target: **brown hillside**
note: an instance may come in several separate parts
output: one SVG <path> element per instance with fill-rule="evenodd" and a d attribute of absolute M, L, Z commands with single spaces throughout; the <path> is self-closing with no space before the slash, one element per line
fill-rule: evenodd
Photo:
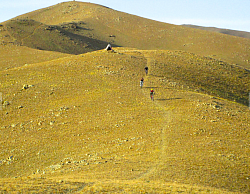
<path fill-rule="evenodd" d="M 179 51 L 147 51 L 124 48 L 115 48 L 116 52 L 98 51 L 24 66 L 0 72 L 3 103 L 1 114 L 1 133 L 0 172 L 0 191 L 8 193 L 15 192 L 58 193 L 62 192 L 91 193 L 95 192 L 126 193 L 226 193 L 234 192 L 249 193 L 249 133 L 250 113 L 248 107 L 219 98 L 195 92 L 190 92 L 184 81 L 194 82 L 189 75 L 191 63 L 194 63 L 195 68 L 204 61 L 213 69 L 226 72 L 223 79 L 230 79 L 227 75 L 237 70 L 237 74 L 241 74 L 237 67 L 233 69 L 227 68 L 215 60 L 202 58 L 196 55 Z M 176 68 L 177 62 L 180 71 L 177 78 L 162 74 L 161 68 Z M 149 97 L 149 88 L 155 88 L 155 101 L 151 101 Z M 143 75 L 145 79 L 145 84 L 143 88 L 139 88 L 139 80 Z M 146 64 L 149 68 L 149 76 L 144 76 L 144 68 Z M 188 76 L 180 80 L 185 70 Z M 168 63 L 167 67 L 163 63 L 167 59 Z M 237 87 L 245 87 L 243 83 Z M 204 72 L 200 72 L 201 79 Z M 196 87 L 194 83 L 189 87 Z"/>
<path fill-rule="evenodd" d="M 182 50 L 198 54 L 202 56 L 207 56 L 231 63 L 239 64 L 245 67 L 249 68 L 249 56 L 250 40 L 237 37 L 228 36 L 221 34 L 183 27 L 155 21 L 143 18 L 114 10 L 106 7 L 95 4 L 71 1 L 59 4 L 22 15 L 4 23 L 2 28 L 9 32 L 12 39 L 20 44 L 35 48 L 75 54 L 83 53 L 104 48 L 108 41 L 115 46 L 124 46 L 142 49 L 157 49 Z"/>
<path fill-rule="evenodd" d="M 249 63 L 250 40 L 216 33 L 158 22 L 121 12 L 95 4 L 71 1 L 31 12 L 0 24 L 0 189 L 0 193 L 216 193 L 250 193 L 250 157 L 250 114 L 249 105 L 250 78 Z M 114 46 L 114 53 L 103 50 L 109 42 Z M 155 89 L 154 102 L 149 96 L 150 89 Z M 144 77 L 144 86 L 140 89 L 139 80 Z M 149 66 L 149 74 L 145 75 L 144 66 Z"/>
<path fill-rule="evenodd" d="M 9 69 L 17 67 L 24 66 L 30 64 L 42 62 L 46 61 L 50 61 L 50 60 L 59 58 L 69 56 L 69 54 L 61 53 L 58 52 L 44 51 L 39 50 L 21 46 L 17 46 L 12 44 L 8 44 L 6 45 L 1 45 L 0 48 L 0 54 L 1 52 L 0 61 L 0 71 Z"/>

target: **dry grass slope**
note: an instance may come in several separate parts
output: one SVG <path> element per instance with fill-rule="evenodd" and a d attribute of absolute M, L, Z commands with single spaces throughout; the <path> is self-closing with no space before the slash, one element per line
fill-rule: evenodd
<path fill-rule="evenodd" d="M 201 56 L 180 51 L 156 51 L 150 57 L 153 59 L 152 63 L 154 71 L 153 70 L 152 74 L 158 77 L 162 77 L 162 81 L 167 82 L 170 80 L 176 82 L 175 84 L 183 89 L 184 88 L 192 89 L 199 92 L 202 92 L 234 101 L 241 103 L 248 106 L 249 102 L 250 76 L 250 71 L 241 67 L 242 66 L 233 65 L 207 57 L 201 57 Z"/>
<path fill-rule="evenodd" d="M 250 112 L 248 106 L 248 93 L 250 89 L 249 56 L 250 41 L 246 39 L 182 27 L 153 21 L 113 10 L 109 8 L 93 4 L 73 1 L 62 3 L 17 17 L 0 25 L 0 50 L 1 54 L 0 67 L 0 91 L 3 98 L 0 107 L 0 193 L 7 193 L 143 193 L 249 193 L 250 135 Z M 108 42 L 118 46 L 113 53 L 102 50 Z M 149 99 L 149 88 L 156 90 L 155 101 Z M 144 88 L 138 87 L 141 77 L 145 78 Z M 145 76 L 143 68 L 149 66 L 149 75 Z M 136 49 L 124 47 L 129 46 Z"/>
<path fill-rule="evenodd" d="M 7 44 L 9 45 L 4 45 L 0 46 L 0 51 L 2 55 L 0 57 L 0 71 L 6 70 L 31 64 L 42 62 L 64 57 L 69 56 L 69 54 L 47 51 L 43 51 L 26 47 L 17 46 L 12 44 Z"/>
<path fill-rule="evenodd" d="M 5 106 L 3 106 L 1 126 L 1 138 L 0 167 L 0 190 L 4 192 L 66 192 L 89 193 L 98 192 L 131 193 L 149 192 L 168 193 L 228 193 L 232 191 L 246 193 L 250 192 L 249 183 L 249 115 L 248 107 L 236 103 L 206 95 L 193 92 L 183 84 L 190 80 L 189 75 L 181 80 L 182 76 L 176 78 L 162 74 L 164 66 L 163 61 L 168 61 L 168 68 L 175 68 L 169 64 L 179 63 L 179 68 L 188 72 L 183 61 L 191 61 L 196 66 L 206 59 L 185 52 L 165 51 L 147 51 L 124 48 L 115 48 L 116 52 L 112 53 L 103 50 L 44 62 L 1 71 L 1 89 Z M 153 103 L 149 98 L 149 91 L 151 87 L 155 88 L 156 95 Z M 207 62 L 215 68 L 222 66 L 215 61 L 206 58 Z M 138 82 L 143 75 L 145 79 L 145 86 L 141 89 Z M 145 77 L 143 70 L 146 64 L 150 67 L 149 75 Z M 226 68 L 225 72 L 232 72 Z"/>

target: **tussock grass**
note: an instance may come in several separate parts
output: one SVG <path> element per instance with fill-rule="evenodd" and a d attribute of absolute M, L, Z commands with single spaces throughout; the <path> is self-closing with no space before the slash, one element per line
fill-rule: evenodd
<path fill-rule="evenodd" d="M 173 51 L 154 51 L 156 52 L 151 52 L 150 56 L 153 60 L 151 65 L 153 69 L 152 74 L 156 76 L 163 77 L 164 81 L 171 80 L 179 84 L 196 90 L 205 93 L 238 102 L 248 106 L 249 101 L 250 81 L 250 71 L 239 66 L 234 65 L 221 61 L 216 60 L 212 58 L 204 57 L 192 54 L 185 52 L 177 51 L 171 52 Z"/>
<path fill-rule="evenodd" d="M 225 193 L 236 192 L 249 193 L 249 116 L 247 101 L 249 89 L 249 40 L 157 22 L 120 12 L 101 6 L 88 3 L 74 2 L 67 2 L 25 14 L 0 25 L 1 51 L 5 55 L 1 56 L 0 89 L 3 99 L 0 124 L 0 171 L 0 191 L 7 192 L 75 192 L 81 193 L 108 192 L 144 193 L 148 192 Z M 108 42 L 118 46 L 113 53 L 102 50 Z M 151 101 L 149 96 L 150 87 L 155 89 L 155 101 Z M 145 78 L 144 88 L 140 88 L 139 83 L 141 76 Z M 145 76 L 144 66 L 149 66 L 149 75 Z M 126 48 L 121 46 L 129 46 L 134 48 Z M 245 69 L 236 64 L 246 67 Z"/>
<path fill-rule="evenodd" d="M 102 50 L 81 55 L 66 57 L 49 61 L 1 71 L 1 91 L 3 91 L 3 100 L 10 103 L 3 107 L 1 125 L 1 146 L 0 159 L 1 163 L 0 174 L 2 178 L 10 178 L 7 182 L 10 187 L 6 187 L 6 179 L 0 179 L 0 189 L 7 192 L 23 191 L 31 192 L 35 190 L 53 192 L 66 191 L 83 192 L 151 192 L 156 191 L 160 193 L 171 192 L 196 192 L 211 193 L 248 192 L 248 168 L 246 164 L 250 163 L 247 153 L 249 141 L 249 111 L 247 107 L 242 105 L 208 95 L 191 92 L 188 88 L 173 85 L 178 77 L 166 76 L 164 63 L 168 64 L 168 70 L 176 66 L 170 66 L 170 62 L 178 64 L 180 72 L 193 73 L 184 65 L 193 58 L 200 63 L 205 59 L 195 55 L 178 51 L 147 51 L 125 48 L 115 48 L 115 52 L 109 52 Z M 149 98 L 149 91 L 152 86 L 156 93 L 154 103 Z M 143 88 L 138 85 L 142 75 L 145 79 L 145 84 Z M 145 76 L 144 69 L 145 65 L 149 65 L 149 75 Z M 217 66 L 216 60 L 207 59 L 208 63 Z M 179 77 L 181 83 L 193 83 Z M 28 85 L 28 89 L 23 89 L 23 85 Z"/>

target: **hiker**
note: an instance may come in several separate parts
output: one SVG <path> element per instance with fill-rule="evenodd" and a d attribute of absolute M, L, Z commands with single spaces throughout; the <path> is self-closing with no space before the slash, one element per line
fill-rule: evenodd
<path fill-rule="evenodd" d="M 150 92 L 150 97 L 153 102 L 154 100 L 154 94 L 155 94 L 153 89 L 151 89 Z"/>
<path fill-rule="evenodd" d="M 140 81 L 140 86 L 142 89 L 143 86 L 144 78 L 142 77 Z"/>
<path fill-rule="evenodd" d="M 108 51 L 110 50 L 111 51 L 113 51 L 113 50 L 110 44 L 108 44 L 106 48 L 107 52 Z"/>
<path fill-rule="evenodd" d="M 148 73 L 148 67 L 146 65 L 145 70 L 146 76 Z"/>

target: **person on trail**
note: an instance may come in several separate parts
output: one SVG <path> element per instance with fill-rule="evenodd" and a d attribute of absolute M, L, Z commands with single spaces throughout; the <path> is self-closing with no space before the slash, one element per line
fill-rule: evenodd
<path fill-rule="evenodd" d="M 148 67 L 146 65 L 145 70 L 146 76 L 148 73 Z"/>
<path fill-rule="evenodd" d="M 154 94 L 155 94 L 153 89 L 151 89 L 150 92 L 150 97 L 153 102 L 154 100 Z"/>
<path fill-rule="evenodd" d="M 140 81 L 140 86 L 142 89 L 144 81 L 144 80 L 143 76 Z"/>

